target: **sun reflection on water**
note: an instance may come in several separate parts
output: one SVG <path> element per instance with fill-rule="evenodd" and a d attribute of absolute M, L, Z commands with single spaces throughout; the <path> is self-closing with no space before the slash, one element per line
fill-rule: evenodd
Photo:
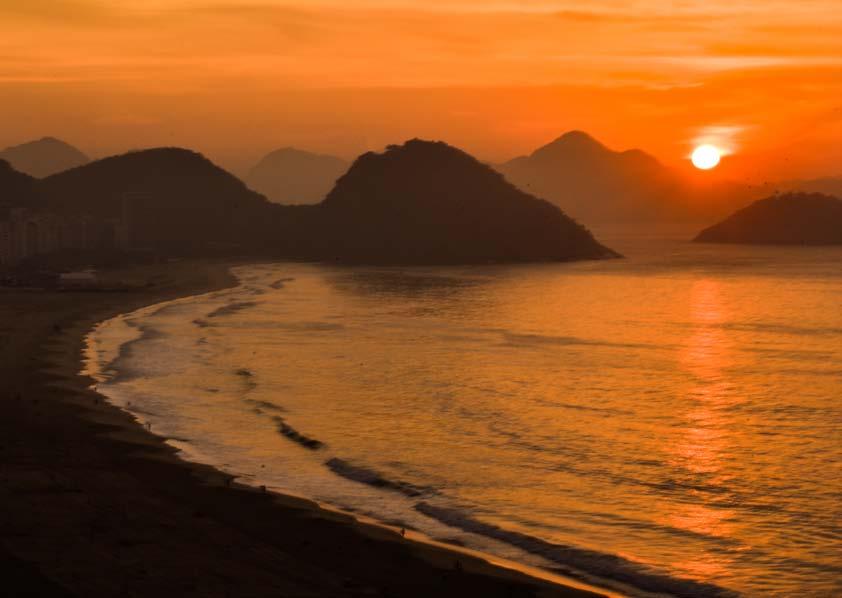
<path fill-rule="evenodd" d="M 670 502 L 671 508 L 665 512 L 664 524 L 698 534 L 725 537 L 732 535 L 733 510 L 713 505 L 712 498 L 727 492 L 723 461 L 729 448 L 733 426 L 728 409 L 738 402 L 739 398 L 728 378 L 728 370 L 734 361 L 732 341 L 724 324 L 728 321 L 729 313 L 719 281 L 704 279 L 694 283 L 690 290 L 690 315 L 691 332 L 678 356 L 679 368 L 689 376 L 690 385 L 682 402 L 688 409 L 682 415 L 676 443 L 668 449 L 671 463 L 679 473 L 679 482 L 698 488 L 689 495 L 697 501 Z M 695 559 L 674 565 L 692 575 L 717 576 L 727 571 L 727 564 L 722 557 L 710 552 L 700 553 Z"/>

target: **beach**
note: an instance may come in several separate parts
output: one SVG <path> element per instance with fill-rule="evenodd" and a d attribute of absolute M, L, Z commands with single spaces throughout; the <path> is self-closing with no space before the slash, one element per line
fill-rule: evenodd
<path fill-rule="evenodd" d="M 240 485 L 218 470 L 180 460 L 175 449 L 90 389 L 91 380 L 79 375 L 85 335 L 100 321 L 150 304 L 234 286 L 227 262 L 174 262 L 107 272 L 103 275 L 129 288 L 123 291 L 52 291 L 3 289 L 0 293 L 0 568 L 6 581 L 0 594 L 14 596 L 172 596 L 595 596 L 590 592 L 541 580 L 473 556 L 401 536 L 397 530 L 360 522 L 346 514 L 326 510 L 311 502 Z"/>

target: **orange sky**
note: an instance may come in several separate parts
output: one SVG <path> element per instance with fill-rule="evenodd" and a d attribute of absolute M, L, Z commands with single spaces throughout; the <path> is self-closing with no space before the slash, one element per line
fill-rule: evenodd
<path fill-rule="evenodd" d="M 583 129 L 617 149 L 641 147 L 670 165 L 684 165 L 693 143 L 705 139 L 733 149 L 715 175 L 757 180 L 842 173 L 842 11 L 837 0 L 590 0 L 242 0 L 1 0 L 0 11 L 0 147 L 46 135 L 59 136 L 96 156 L 154 144 L 194 147 L 233 170 L 245 168 L 267 150 L 289 145 L 349 157 L 415 136 L 446 140 L 487 160 L 501 161 L 531 150 L 570 129 Z"/>

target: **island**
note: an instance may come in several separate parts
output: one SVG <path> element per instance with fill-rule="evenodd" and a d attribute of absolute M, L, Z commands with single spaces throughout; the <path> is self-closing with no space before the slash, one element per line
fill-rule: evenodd
<path fill-rule="evenodd" d="M 711 243 L 802 245 L 823 245 L 842 244 L 842 200 L 819 193 L 792 192 L 784 194 L 778 194 L 759 200 L 740 210 L 724 220 L 700 232 L 693 241 Z"/>

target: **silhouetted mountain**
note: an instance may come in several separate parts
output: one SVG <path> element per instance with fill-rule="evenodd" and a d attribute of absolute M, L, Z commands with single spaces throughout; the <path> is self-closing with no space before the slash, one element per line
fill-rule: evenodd
<path fill-rule="evenodd" d="M 694 241 L 701 242 L 756 244 L 842 244 L 842 201 L 833 197 L 816 193 L 789 193 L 760 200 L 738 211 L 723 221 L 700 232 Z"/>
<path fill-rule="evenodd" d="M 244 183 L 197 153 L 179 148 L 161 148 L 135 152 L 103 159 L 42 179 L 40 185 L 49 208 L 58 212 L 89 214 L 98 218 L 119 218 L 125 213 L 129 216 L 132 245 L 159 249 L 168 248 L 184 251 L 204 251 L 211 246 L 226 245 L 257 247 L 270 239 L 272 220 L 278 212 L 265 198 L 247 188 Z"/>
<path fill-rule="evenodd" d="M 401 146 L 391 146 L 383 153 L 368 153 L 358 158 L 319 207 L 325 213 L 330 244 L 342 259 L 370 262 L 430 263 L 591 259 L 617 256 L 614 252 L 600 245 L 587 230 L 550 203 L 520 191 L 492 169 L 467 154 L 444 143 L 412 140 Z"/>
<path fill-rule="evenodd" d="M 31 177 L 14 169 L 6 160 L 0 160 L 0 207 L 21 207 L 32 206 L 36 200 L 36 181 Z"/>
<path fill-rule="evenodd" d="M 250 187 L 265 195 L 273 202 L 289 204 L 314 204 L 322 201 L 338 179 L 348 168 L 348 163 L 337 157 L 311 153 L 291 148 L 285 148 L 273 152 L 264 157 L 249 173 L 246 180 Z"/>
<path fill-rule="evenodd" d="M 17 170 L 38 178 L 42 178 L 59 172 L 85 164 L 89 161 L 88 157 L 74 147 L 55 138 L 47 137 L 38 140 L 7 148 L 0 152 L 0 159 L 6 160 Z"/>
<path fill-rule="evenodd" d="M 417 141 L 391 147 L 382 154 L 369 153 L 358 159 L 321 204 L 284 206 L 272 203 L 197 153 L 177 148 L 151 149 L 108 158 L 36 181 L 46 208 L 52 212 L 90 215 L 101 223 L 113 223 L 115 238 L 129 238 L 129 247 L 153 249 L 168 254 L 266 255 L 272 257 L 374 263 L 451 263 L 588 259 L 617 256 L 599 244 L 585 228 L 565 216 L 557 207 L 516 189 L 498 173 L 468 155 L 445 144 Z"/>
<path fill-rule="evenodd" d="M 612 151 L 582 131 L 571 131 L 527 156 L 517 158 L 497 167 L 508 179 L 526 191 L 548 199 L 579 220 L 590 223 L 630 223 L 684 221 L 720 217 L 747 202 L 740 188 L 726 184 L 710 186 L 702 190 L 693 188 L 652 156 L 640 150 Z"/>

